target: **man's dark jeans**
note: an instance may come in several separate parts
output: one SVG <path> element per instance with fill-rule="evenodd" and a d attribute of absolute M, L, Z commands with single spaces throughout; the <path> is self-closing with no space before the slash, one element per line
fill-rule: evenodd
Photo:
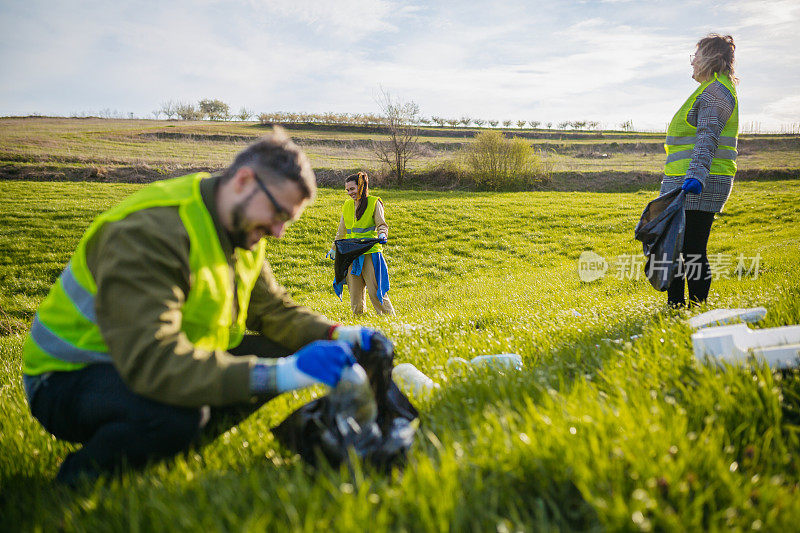
<path fill-rule="evenodd" d="M 73 486 L 82 478 L 93 479 L 105 472 L 117 472 L 122 466 L 141 467 L 152 461 L 173 456 L 197 443 L 202 434 L 203 440 L 213 438 L 241 422 L 271 398 L 263 397 L 253 403 L 211 409 L 211 418 L 205 428 L 200 429 L 201 409 L 178 407 L 156 402 L 129 391 L 112 364 L 94 364 L 78 371 L 52 373 L 39 381 L 31 401 L 31 412 L 44 428 L 60 439 L 84 444 L 82 448 L 68 455 L 61 466 L 56 480 Z M 264 357 L 283 357 L 290 354 L 287 349 L 258 336 L 246 336 L 242 343 L 230 352 L 236 355 L 255 354 Z"/>

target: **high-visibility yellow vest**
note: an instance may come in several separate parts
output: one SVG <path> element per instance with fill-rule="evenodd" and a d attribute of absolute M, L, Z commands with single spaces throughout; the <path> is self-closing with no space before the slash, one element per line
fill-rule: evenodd
<path fill-rule="evenodd" d="M 23 349 L 23 373 L 34 376 L 45 372 L 78 370 L 92 363 L 107 363 L 111 360 L 97 324 L 95 309 L 96 284 L 86 262 L 86 245 L 105 224 L 123 219 L 134 212 L 154 207 L 176 206 L 189 237 L 191 286 L 182 309 L 181 329 L 196 347 L 209 350 L 228 349 L 238 345 L 243 337 L 250 295 L 263 266 L 265 255 L 265 241 L 261 240 L 254 251 L 235 248 L 236 298 L 238 302 L 237 321 L 233 322 L 234 291 L 228 262 L 223 251 L 211 216 L 203 202 L 200 191 L 200 181 L 210 175 L 204 172 L 158 182 L 147 186 L 96 218 L 81 239 L 70 261 L 38 309 Z"/>
<path fill-rule="evenodd" d="M 710 167 L 710 174 L 731 176 L 735 175 L 737 167 L 736 161 L 738 138 L 738 98 L 733 84 L 727 75 L 715 73 L 713 77 L 700 85 L 686 101 L 674 116 L 667 130 L 667 135 L 665 146 L 667 156 L 664 173 L 669 176 L 682 176 L 686 174 L 691 163 L 692 153 L 696 140 L 697 127 L 690 124 L 687 119 L 689 113 L 698 97 L 712 83 L 719 80 L 732 94 L 735 103 L 734 108 L 720 135 L 718 146 Z"/>
<path fill-rule="evenodd" d="M 372 196 L 367 196 L 367 206 L 361 218 L 357 220 L 355 218 L 355 201 L 351 198 L 346 200 L 343 206 L 342 214 L 345 224 L 346 230 L 346 234 L 345 238 L 378 238 L 377 230 L 374 219 L 374 213 L 377 202 L 381 201 L 380 197 Z M 382 251 L 382 245 L 378 242 L 364 254 L 369 254 Z"/>

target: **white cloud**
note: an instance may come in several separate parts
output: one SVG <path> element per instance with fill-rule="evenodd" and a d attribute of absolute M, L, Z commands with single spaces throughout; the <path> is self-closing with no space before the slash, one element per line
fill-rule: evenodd
<path fill-rule="evenodd" d="M 789 96 L 800 83 L 800 49 L 794 44 L 800 9 L 796 1 L 733 0 L 716 5 L 694 0 L 655 3 L 638 1 L 573 3 L 512 0 L 494 5 L 475 1 L 407 3 L 396 0 L 345 0 L 337 2 L 275 0 L 145 2 L 133 6 L 95 1 L 70 6 L 31 0 L 0 5 L 0 58 L 7 74 L 0 81 L 0 113 L 50 112 L 64 113 L 108 107 L 145 115 L 166 99 L 222 98 L 236 108 L 245 105 L 256 110 L 375 111 L 374 92 L 380 84 L 403 98 L 417 101 L 426 115 L 552 120 L 583 119 L 615 123 L 632 118 L 637 125 L 660 128 L 695 86 L 690 77 L 688 57 L 698 37 L 711 30 L 735 32 L 743 120 L 789 121 L 798 103 Z"/>
<path fill-rule="evenodd" d="M 426 111 L 436 106 L 436 111 L 429 112 L 454 116 L 465 113 L 483 113 L 487 118 L 512 117 L 529 114 L 549 114 L 552 119 L 596 117 L 612 120 L 609 111 L 625 117 L 630 110 L 631 97 L 620 97 L 638 87 L 640 100 L 652 98 L 652 91 L 640 89 L 653 76 L 682 73 L 688 80 L 689 73 L 688 63 L 680 68 L 675 59 L 686 46 L 680 39 L 672 36 L 657 37 L 647 29 L 635 30 L 625 25 L 615 25 L 598 18 L 580 22 L 551 34 L 556 40 L 569 45 L 558 47 L 558 53 L 542 55 L 532 53 L 526 62 L 496 61 L 478 70 L 463 68 L 462 57 L 468 57 L 474 47 L 467 44 L 452 51 L 448 42 L 446 49 L 446 61 L 438 62 L 430 56 L 421 68 L 419 63 L 399 62 L 370 64 L 368 69 L 378 79 L 391 81 L 391 85 L 406 94 L 424 94 L 418 100 Z M 434 40 L 422 40 L 415 45 L 421 51 L 434 49 L 441 36 Z M 354 75 L 364 76 L 364 65 L 356 65 Z M 499 32 L 507 36 L 509 31 Z"/>
<path fill-rule="evenodd" d="M 366 35 L 385 32 L 394 33 L 399 31 L 398 22 L 403 21 L 405 17 L 417 11 L 415 6 L 405 6 L 401 3 L 387 0 L 339 0 L 335 2 L 319 0 L 270 1 L 255 4 L 268 13 L 293 21 L 302 23 L 315 31 L 331 34 L 337 38 L 352 42 L 358 41 Z"/>
<path fill-rule="evenodd" d="M 800 94 L 792 94 L 778 99 L 769 103 L 764 106 L 760 115 L 762 122 L 782 124 L 795 124 L 800 123 Z"/>
<path fill-rule="evenodd" d="M 796 26 L 796 22 L 800 19 L 800 5 L 794 0 L 746 0 L 738 2 L 732 2 L 727 9 L 732 13 L 738 15 L 737 20 L 731 27 L 734 31 L 740 31 L 745 28 L 756 27 L 760 29 L 773 26 L 783 26 L 787 27 Z"/>

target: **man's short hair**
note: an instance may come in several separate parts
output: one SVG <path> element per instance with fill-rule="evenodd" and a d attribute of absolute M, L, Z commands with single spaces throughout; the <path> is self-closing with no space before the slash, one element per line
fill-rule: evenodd
<path fill-rule="evenodd" d="M 249 167 L 253 169 L 258 178 L 268 182 L 282 180 L 287 180 L 295 182 L 303 193 L 305 198 L 312 200 L 316 197 L 316 178 L 307 156 L 289 137 L 283 128 L 276 126 L 272 131 L 250 145 L 238 154 L 231 165 L 223 172 L 222 177 L 223 182 L 232 178 L 241 167 Z"/>

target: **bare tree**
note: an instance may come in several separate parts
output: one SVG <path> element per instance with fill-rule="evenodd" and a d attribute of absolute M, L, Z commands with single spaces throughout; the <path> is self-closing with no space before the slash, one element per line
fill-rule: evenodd
<path fill-rule="evenodd" d="M 518 120 L 517 123 L 518 128 L 522 129 L 525 125 L 528 122 L 525 120 Z"/>
<path fill-rule="evenodd" d="M 547 121 L 546 126 L 548 130 L 552 128 L 553 123 L 552 122 L 548 122 Z"/>
<path fill-rule="evenodd" d="M 460 118 L 460 122 L 463 126 L 468 127 L 471 122 L 473 122 L 471 118 L 470 117 L 465 115 Z"/>
<path fill-rule="evenodd" d="M 253 116 L 254 113 L 250 110 L 245 107 L 242 107 L 236 116 L 242 121 L 246 121 Z"/>
<path fill-rule="evenodd" d="M 167 119 L 171 119 L 177 115 L 177 110 L 178 104 L 172 100 L 169 100 L 162 103 L 160 108 L 160 112 L 165 115 Z"/>
<path fill-rule="evenodd" d="M 202 120 L 204 113 L 198 109 L 191 103 L 176 103 L 175 108 L 175 114 L 183 120 Z"/>
<path fill-rule="evenodd" d="M 388 165 L 397 179 L 397 184 L 401 185 L 405 177 L 408 162 L 417 152 L 417 146 L 418 130 L 414 126 L 418 119 L 419 113 L 419 105 L 412 101 L 406 102 L 392 96 L 390 92 L 382 88 L 377 100 L 384 123 L 388 131 L 389 141 L 373 141 L 373 148 L 379 160 Z"/>
<path fill-rule="evenodd" d="M 459 122 L 460 122 L 459 119 L 447 119 L 446 122 L 448 125 L 454 128 L 458 126 Z"/>
<path fill-rule="evenodd" d="M 483 119 L 474 119 L 473 121 L 476 126 L 481 127 L 487 122 Z"/>
<path fill-rule="evenodd" d="M 505 127 L 510 127 L 512 124 L 512 120 L 505 120 L 504 119 L 503 124 Z"/>
<path fill-rule="evenodd" d="M 532 127 L 530 128 L 536 129 L 541 123 L 541 121 L 535 120 L 531 120 L 533 121 L 528 121 L 528 124 Z"/>
<path fill-rule="evenodd" d="M 498 125 L 499 121 L 497 120 L 488 120 L 488 124 L 492 127 L 496 127 Z"/>

